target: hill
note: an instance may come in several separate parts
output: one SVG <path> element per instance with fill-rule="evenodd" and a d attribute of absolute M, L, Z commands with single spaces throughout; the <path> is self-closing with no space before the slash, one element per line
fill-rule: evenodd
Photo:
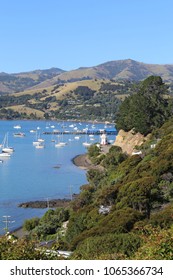
<path fill-rule="evenodd" d="M 118 83 L 114 81 L 106 80 L 81 80 L 81 81 L 61 83 L 49 87 L 36 89 L 32 87 L 32 89 L 13 94 L 0 96 L 0 118 L 16 119 L 17 118 L 37 118 L 47 118 L 68 119 L 108 121 L 114 120 L 120 101 L 125 98 L 128 94 L 132 93 L 133 83 L 125 82 Z"/>
<path fill-rule="evenodd" d="M 159 65 L 161 64 L 149 64 L 129 59 L 123 60 L 118 60 L 106 62 L 92 67 L 82 67 L 69 71 L 65 71 L 61 69 L 57 68 L 53 68 L 45 70 L 37 70 L 29 72 L 10 74 L 4 73 L 0 73 L 0 94 L 7 93 L 12 93 L 26 90 L 31 89 L 43 89 L 52 86 L 56 84 L 63 83 L 79 81 L 83 80 L 102 79 L 112 79 L 116 81 L 128 80 L 129 81 L 140 81 L 152 75 L 157 76 L 161 76 L 164 82 L 171 83 L 173 82 L 173 65 L 171 64 Z"/>
<path fill-rule="evenodd" d="M 110 61 L 93 67 L 87 68 L 80 68 L 76 70 L 66 72 L 59 75 L 58 79 L 66 81 L 88 78 L 92 79 L 96 78 L 97 79 L 107 79 L 124 80 L 139 81 L 144 79 L 151 75 L 157 75 L 161 76 L 164 81 L 167 82 L 173 81 L 173 65 L 146 64 L 141 62 L 139 62 L 129 59 L 125 60 Z"/>
<path fill-rule="evenodd" d="M 37 70 L 29 72 L 18 73 L 10 74 L 4 73 L 0 73 L 0 94 L 11 93 L 22 91 L 34 86 L 34 85 L 39 84 L 44 81 L 48 81 L 51 79 L 64 71 L 58 68 L 50 68 L 52 69 L 42 70 Z"/>

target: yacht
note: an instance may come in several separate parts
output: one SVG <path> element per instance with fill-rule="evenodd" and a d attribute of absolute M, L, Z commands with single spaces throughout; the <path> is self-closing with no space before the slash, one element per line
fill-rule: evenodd
<path fill-rule="evenodd" d="M 18 133 L 13 133 L 13 136 L 16 137 L 24 137 L 25 135 L 25 133 L 20 132 Z"/>
<path fill-rule="evenodd" d="M 55 145 L 55 147 L 63 147 L 67 145 L 67 143 L 63 141 L 63 134 L 62 137 L 62 141 L 60 141 L 60 135 L 58 135 L 58 141 Z"/>
<path fill-rule="evenodd" d="M 4 157 L 8 158 L 12 155 L 11 154 L 6 152 L 2 152 L 1 154 L 0 152 L 0 159 L 1 157 L 6 158 Z"/>
<path fill-rule="evenodd" d="M 1 143 L 2 152 L 6 153 L 10 153 L 14 152 L 14 148 L 10 147 L 9 148 L 8 141 L 8 133 L 6 133 L 2 144 Z"/>
<path fill-rule="evenodd" d="M 44 148 L 44 145 L 39 142 L 39 144 L 35 145 L 36 150 L 37 149 L 41 149 Z"/>
<path fill-rule="evenodd" d="M 21 126 L 20 125 L 16 125 L 12 127 L 16 129 L 21 129 Z"/>
<path fill-rule="evenodd" d="M 85 142 L 83 142 L 83 146 L 86 147 L 92 146 L 91 145 L 91 143 Z"/>

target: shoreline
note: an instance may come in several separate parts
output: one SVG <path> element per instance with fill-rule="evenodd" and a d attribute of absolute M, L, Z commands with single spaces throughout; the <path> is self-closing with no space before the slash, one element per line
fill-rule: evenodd
<path fill-rule="evenodd" d="M 89 159 L 87 155 L 88 154 L 80 154 L 76 156 L 71 160 L 74 165 L 82 169 L 87 170 L 93 166 L 93 165 Z"/>
<path fill-rule="evenodd" d="M 48 202 L 46 201 L 41 201 L 41 200 L 25 202 L 19 204 L 18 207 L 27 208 L 47 208 L 47 204 L 49 203 L 49 207 L 59 207 L 68 206 L 70 202 L 70 199 L 53 199 Z M 91 168 L 99 168 L 92 164 L 87 155 L 88 154 L 80 154 L 71 159 L 72 162 L 75 166 L 84 170 L 88 170 Z M 19 227 L 9 232 L 18 238 L 21 238 L 27 236 L 27 232 L 24 231 L 21 225 Z M 77 194 L 74 194 L 74 198 L 76 195 Z M 3 235 L 5 235 L 4 233 Z"/>
<path fill-rule="evenodd" d="M 75 156 L 72 160 L 73 164 L 77 166 L 79 168 L 85 170 L 96 169 L 101 171 L 105 170 L 103 169 L 105 168 L 99 165 L 94 165 L 89 158 L 87 154 L 82 154 Z"/>
<path fill-rule="evenodd" d="M 25 208 L 36 208 L 43 209 L 47 208 L 47 209 L 51 208 L 62 207 L 67 207 L 70 203 L 71 200 L 70 199 L 66 199 L 64 198 L 60 199 L 56 198 L 58 199 L 52 199 L 48 201 L 42 200 L 31 201 L 23 202 L 19 204 L 18 203 L 18 207 Z M 75 194 L 72 195 L 75 196 Z"/>

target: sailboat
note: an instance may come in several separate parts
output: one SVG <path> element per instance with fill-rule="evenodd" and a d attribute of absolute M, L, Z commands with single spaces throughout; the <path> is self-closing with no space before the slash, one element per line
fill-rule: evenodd
<path fill-rule="evenodd" d="M 60 141 L 60 135 L 58 135 L 58 141 L 55 145 L 55 147 L 63 147 L 67 145 L 67 143 L 65 142 L 63 142 L 63 133 L 62 135 L 62 141 Z"/>
<path fill-rule="evenodd" d="M 43 143 L 42 145 L 41 142 L 38 142 L 38 144 L 34 146 L 36 147 L 34 148 L 41 149 L 45 147 Z"/>
<path fill-rule="evenodd" d="M 36 141 L 33 141 L 33 145 L 36 146 L 40 144 L 40 141 L 38 141 L 38 134 L 36 130 Z"/>
<path fill-rule="evenodd" d="M 84 147 L 88 147 L 92 144 L 87 141 L 87 132 L 86 134 L 86 141 L 82 143 Z"/>
<path fill-rule="evenodd" d="M 35 148 L 40 149 L 44 148 L 45 147 L 44 144 L 44 139 L 40 138 L 40 135 L 39 137 L 37 131 L 36 134 L 36 141 L 33 141 L 33 146 L 35 146 Z"/>
<path fill-rule="evenodd" d="M 2 152 L 1 154 L 0 152 L 0 159 L 1 157 L 5 158 L 9 158 L 11 155 L 11 154 L 6 152 Z"/>
<path fill-rule="evenodd" d="M 14 148 L 8 146 L 8 133 L 6 133 L 2 144 L 2 152 L 5 153 L 10 153 L 14 152 Z"/>

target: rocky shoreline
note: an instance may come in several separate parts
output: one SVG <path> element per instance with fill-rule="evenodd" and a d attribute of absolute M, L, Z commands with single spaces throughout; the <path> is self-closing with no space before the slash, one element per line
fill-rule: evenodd
<path fill-rule="evenodd" d="M 63 207 L 67 207 L 69 204 L 71 200 L 69 199 L 51 199 L 53 200 L 45 201 L 32 201 L 21 203 L 17 206 L 19 207 L 26 208 L 50 208 Z"/>
<path fill-rule="evenodd" d="M 78 155 L 72 159 L 73 164 L 82 169 L 88 169 L 92 167 L 93 166 L 87 155 L 88 154 L 80 154 L 82 155 Z"/>
<path fill-rule="evenodd" d="M 102 166 L 98 165 L 94 165 L 90 160 L 87 154 L 81 154 L 83 155 L 79 155 L 73 158 L 72 160 L 73 164 L 74 164 L 78 167 L 85 170 L 94 169 L 100 170 L 104 170 L 104 168 Z"/>

